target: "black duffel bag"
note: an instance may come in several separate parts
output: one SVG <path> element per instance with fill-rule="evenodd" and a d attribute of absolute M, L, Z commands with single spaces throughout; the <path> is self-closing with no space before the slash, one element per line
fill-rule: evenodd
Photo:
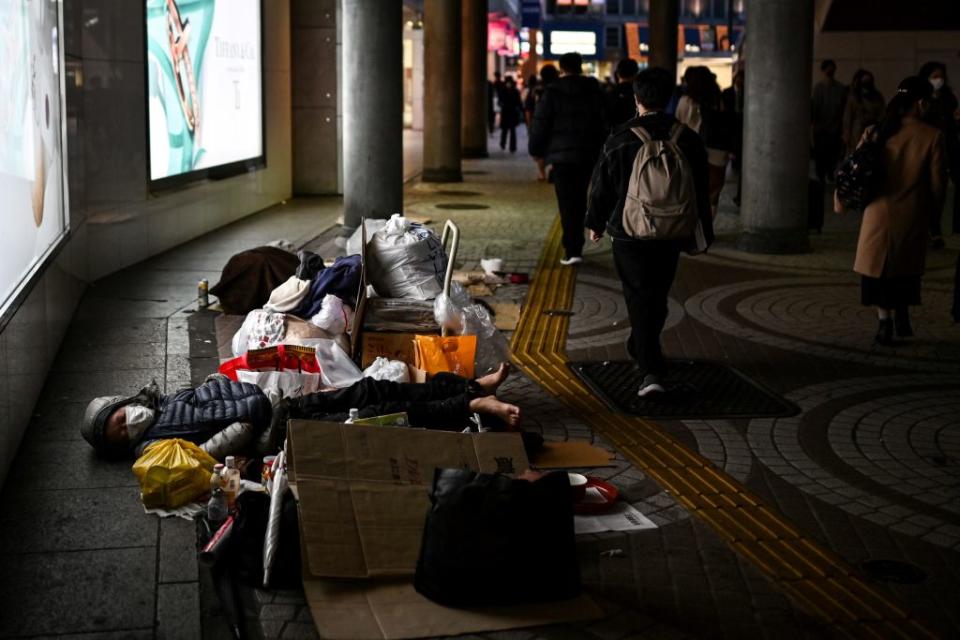
<path fill-rule="evenodd" d="M 437 469 L 430 494 L 431 506 L 428 512 L 414 583 L 416 590 L 434 602 L 453 607 L 520 604 L 573 598 L 582 592 L 574 533 L 571 491 L 566 473 L 550 473 L 534 482 L 515 480 L 499 474 L 483 474 L 457 469 Z"/>

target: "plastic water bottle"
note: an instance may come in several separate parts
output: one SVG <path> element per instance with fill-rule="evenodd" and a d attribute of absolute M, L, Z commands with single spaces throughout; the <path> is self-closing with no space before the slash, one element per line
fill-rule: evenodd
<path fill-rule="evenodd" d="M 213 491 L 207 505 L 207 519 L 213 525 L 217 525 L 227 519 L 229 511 L 223 489 L 217 486 Z"/>
<path fill-rule="evenodd" d="M 240 484 L 241 476 L 236 464 L 234 456 L 227 456 L 225 461 L 227 466 L 222 470 L 222 475 L 223 491 L 226 499 L 226 503 L 229 511 L 233 511 L 240 488 Z"/>
<path fill-rule="evenodd" d="M 351 424 L 355 422 L 359 417 L 359 409 L 355 408 L 351 408 L 349 411 L 349 415 L 347 420 L 344 422 L 347 424 Z"/>

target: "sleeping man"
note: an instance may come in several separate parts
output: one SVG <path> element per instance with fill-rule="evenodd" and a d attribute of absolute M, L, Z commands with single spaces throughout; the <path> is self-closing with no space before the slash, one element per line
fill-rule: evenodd
<path fill-rule="evenodd" d="M 163 395 L 154 381 L 133 397 L 111 396 L 95 398 L 86 409 L 81 427 L 81 435 L 103 457 L 115 459 L 141 455 L 148 445 L 156 440 L 180 438 L 194 443 L 218 460 L 253 449 L 262 455 L 272 453 L 281 446 L 287 420 L 297 418 L 344 422 L 352 408 L 358 409 L 360 418 L 406 412 L 412 427 L 461 431 L 474 413 L 486 416 L 499 427 L 514 430 L 520 423 L 520 408 L 497 399 L 495 393 L 509 373 L 509 364 L 503 363 L 497 371 L 472 381 L 449 373 L 438 374 L 426 383 L 399 383 L 364 378 L 349 387 L 281 400 L 275 409 L 260 387 L 234 381 L 220 374 L 212 375 L 199 387 Z"/>

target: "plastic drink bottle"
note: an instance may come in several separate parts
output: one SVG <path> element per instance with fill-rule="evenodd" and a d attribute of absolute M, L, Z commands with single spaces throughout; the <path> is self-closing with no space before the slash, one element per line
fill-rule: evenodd
<path fill-rule="evenodd" d="M 229 514 L 227 503 L 223 489 L 216 487 L 213 491 L 207 505 L 207 516 L 208 520 L 213 526 L 225 521 Z"/>
<path fill-rule="evenodd" d="M 236 465 L 235 456 L 226 456 L 226 465 L 222 472 L 222 476 L 223 489 L 229 511 L 233 511 L 240 488 L 240 473 Z"/>

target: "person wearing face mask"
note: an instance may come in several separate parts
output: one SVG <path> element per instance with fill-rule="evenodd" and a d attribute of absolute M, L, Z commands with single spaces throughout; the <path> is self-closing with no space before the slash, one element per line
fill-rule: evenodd
<path fill-rule="evenodd" d="M 924 77 L 909 77 L 902 81 L 887 107 L 885 118 L 879 128 L 878 140 L 883 146 L 883 183 L 878 194 L 864 209 L 853 270 L 861 275 L 861 304 L 877 308 L 879 324 L 875 342 L 884 346 L 894 345 L 894 332 L 901 338 L 913 336 L 908 307 L 920 304 L 921 278 L 924 272 L 928 230 L 932 213 L 942 207 L 945 193 L 946 167 L 944 136 L 940 130 L 924 122 L 923 117 L 932 93 L 932 86 Z"/>
<path fill-rule="evenodd" d="M 960 116 L 958 109 L 958 100 L 948 83 L 946 68 L 942 62 L 930 61 L 921 67 L 918 76 L 927 80 L 933 89 L 925 116 L 925 120 L 942 131 L 945 137 L 949 172 L 954 185 L 954 198 L 952 216 L 952 233 L 960 233 L 960 200 L 957 196 L 958 177 L 960 177 L 960 141 L 957 121 Z M 942 212 L 937 210 L 931 220 L 930 233 L 931 246 L 936 249 L 942 249 L 944 245 L 942 234 L 941 218 Z"/>
<path fill-rule="evenodd" d="M 885 107 L 885 102 L 883 97 L 875 87 L 873 75 L 865 69 L 858 69 L 853 76 L 843 115 L 843 141 L 846 155 L 852 154 L 857 147 L 864 131 L 868 127 L 878 124 L 884 115 Z"/>
<path fill-rule="evenodd" d="M 150 444 L 159 440 L 177 438 L 192 442 L 216 459 L 222 460 L 228 455 L 241 455 L 254 449 L 260 455 L 274 453 L 281 446 L 287 418 L 298 418 L 343 422 L 354 407 L 365 417 L 407 412 L 411 427 L 462 430 L 474 414 L 489 416 L 485 424 L 496 429 L 518 429 L 521 415 L 518 407 L 498 400 L 495 393 L 509 373 L 509 366 L 503 363 L 498 370 L 475 380 L 467 380 L 453 374 L 438 374 L 426 383 L 404 384 L 365 378 L 346 388 L 329 390 L 294 398 L 280 398 L 275 408 L 266 394 L 257 386 L 232 380 L 221 374 L 212 374 L 200 387 L 182 389 L 171 395 L 163 395 L 154 381 L 133 397 L 109 396 L 96 398 L 89 403 L 81 424 L 81 436 L 105 459 L 121 459 L 141 455 Z"/>
<path fill-rule="evenodd" d="M 230 380 L 220 375 L 212 375 L 200 387 L 184 389 L 170 395 L 162 395 L 155 381 L 133 397 L 109 396 L 96 398 L 89 403 L 81 427 L 81 434 L 103 457 L 114 459 L 127 457 L 132 453 L 138 456 L 155 440 L 179 438 L 195 443 L 216 459 L 239 453 L 253 442 L 255 437 L 264 433 L 270 424 L 272 412 L 270 401 L 257 386 Z"/>

